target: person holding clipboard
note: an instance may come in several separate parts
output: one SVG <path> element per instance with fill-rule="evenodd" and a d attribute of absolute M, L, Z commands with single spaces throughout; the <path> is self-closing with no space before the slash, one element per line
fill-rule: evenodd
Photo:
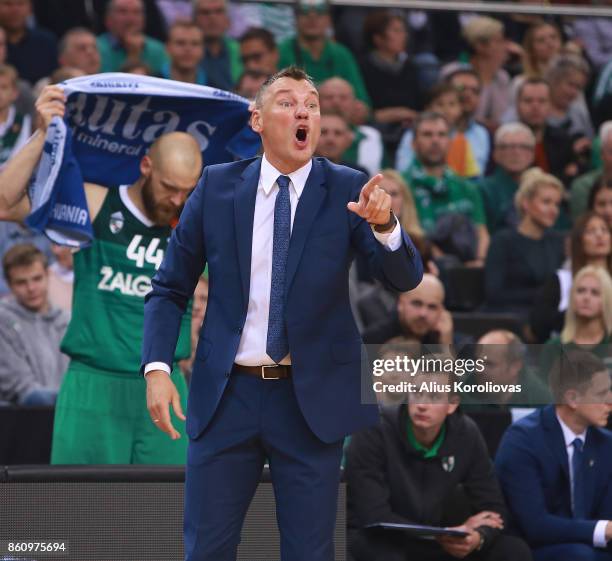
<path fill-rule="evenodd" d="M 421 373 L 412 379 L 417 388 L 438 390 L 409 393 L 404 403 L 383 408 L 379 425 L 354 434 L 347 451 L 346 476 L 348 487 L 348 548 L 355 561 L 449 561 L 456 558 L 483 561 L 532 560 L 530 550 L 522 540 L 502 533 L 506 512 L 503 499 L 484 440 L 475 423 L 458 411 L 458 398 L 443 386 L 453 384 L 454 373 Z"/>

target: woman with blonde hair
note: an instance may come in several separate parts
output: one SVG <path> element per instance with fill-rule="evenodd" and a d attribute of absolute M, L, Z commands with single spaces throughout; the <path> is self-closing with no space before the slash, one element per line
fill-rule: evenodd
<path fill-rule="evenodd" d="M 542 375 L 545 379 L 559 354 L 573 348 L 579 348 L 590 351 L 601 358 L 609 364 L 612 359 L 610 344 L 612 340 L 612 279 L 609 274 L 604 268 L 589 265 L 580 269 L 574 278 L 570 298 L 570 303 L 565 315 L 565 323 L 560 336 L 550 339 L 543 349 L 541 360 Z"/>
<path fill-rule="evenodd" d="M 563 236 L 552 229 L 559 214 L 559 208 L 564 192 L 563 186 L 557 178 L 537 168 L 531 168 L 524 173 L 514 199 L 520 219 L 517 228 L 501 230 L 493 236 L 485 264 L 485 279 L 486 307 L 491 311 L 515 313 L 521 321 L 525 321 L 529 311 L 534 303 L 536 294 L 548 277 L 558 269 L 564 260 Z"/>

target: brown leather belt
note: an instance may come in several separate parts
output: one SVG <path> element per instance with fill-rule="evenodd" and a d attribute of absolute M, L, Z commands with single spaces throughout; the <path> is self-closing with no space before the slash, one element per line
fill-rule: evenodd
<path fill-rule="evenodd" d="M 292 373 L 292 369 L 290 365 L 276 365 L 254 366 L 247 366 L 239 365 L 234 363 L 233 368 L 233 372 L 250 375 L 259 378 L 266 380 L 286 379 L 291 377 Z"/>

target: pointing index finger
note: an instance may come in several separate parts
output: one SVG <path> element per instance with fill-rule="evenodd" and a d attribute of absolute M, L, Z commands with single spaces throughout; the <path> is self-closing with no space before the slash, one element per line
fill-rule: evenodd
<path fill-rule="evenodd" d="M 383 175 L 381 174 L 377 174 L 371 178 L 364 186 L 362 189 L 362 194 L 367 195 L 369 195 L 374 189 L 379 182 L 383 179 Z"/>

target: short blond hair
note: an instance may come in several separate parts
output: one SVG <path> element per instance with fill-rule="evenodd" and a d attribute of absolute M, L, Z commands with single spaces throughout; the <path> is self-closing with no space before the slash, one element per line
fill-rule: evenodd
<path fill-rule="evenodd" d="M 543 171 L 538 167 L 532 167 L 524 172 L 521 177 L 520 185 L 514 197 L 514 203 L 517 210 L 521 216 L 523 215 L 522 204 L 525 200 L 530 200 L 534 198 L 539 189 L 545 186 L 551 186 L 557 189 L 560 194 L 564 195 L 564 189 L 563 185 L 559 179 L 552 175 Z"/>
<path fill-rule="evenodd" d="M 504 26 L 500 21 L 490 17 L 484 16 L 481 16 L 470 19 L 462 29 L 462 34 L 464 38 L 472 48 L 476 44 L 483 41 L 488 41 L 494 36 L 500 33 L 503 35 L 504 31 Z"/>

